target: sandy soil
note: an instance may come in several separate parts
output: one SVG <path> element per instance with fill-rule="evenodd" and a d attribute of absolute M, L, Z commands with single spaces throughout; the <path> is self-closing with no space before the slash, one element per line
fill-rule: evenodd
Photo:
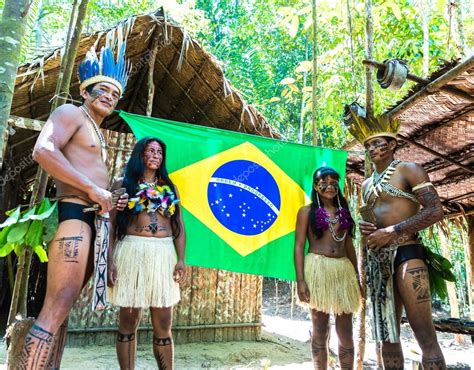
<path fill-rule="evenodd" d="M 272 280 L 264 284 L 263 322 L 264 326 L 262 342 L 199 343 L 175 345 L 176 369 L 296 369 L 312 369 L 309 342 L 311 326 L 307 311 L 297 306 L 293 306 L 293 316 L 291 316 L 291 300 L 287 283 L 280 282 L 277 287 Z M 66 348 L 63 359 L 62 369 L 118 369 L 114 346 L 96 346 L 81 348 Z M 464 344 L 455 344 L 454 335 L 439 333 L 438 338 L 448 365 L 464 363 L 474 369 L 474 347 L 469 337 L 463 336 Z M 409 327 L 405 325 L 402 330 L 402 340 L 406 362 L 406 369 L 412 369 L 412 359 L 416 360 L 420 358 L 420 350 Z M 137 358 L 137 368 L 142 369 L 157 368 L 152 352 L 151 345 L 139 344 Z M 375 368 L 375 344 L 368 339 L 365 359 L 366 369 Z M 337 352 L 337 338 L 333 326 L 329 345 L 333 352 Z M 4 368 L 5 358 L 4 342 L 0 342 L 0 369 Z M 336 364 L 336 359 L 332 355 L 332 362 Z"/>

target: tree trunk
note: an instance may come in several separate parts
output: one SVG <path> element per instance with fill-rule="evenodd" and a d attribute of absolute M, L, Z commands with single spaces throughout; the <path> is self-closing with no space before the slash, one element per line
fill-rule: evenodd
<path fill-rule="evenodd" d="M 420 7 L 422 19 L 423 37 L 423 72 L 424 76 L 428 76 L 429 72 L 429 28 L 430 12 L 429 14 L 430 7 L 429 0 L 420 0 Z"/>
<path fill-rule="evenodd" d="M 304 129 L 304 121 L 305 113 L 304 115 L 305 105 L 305 98 L 303 89 L 306 87 L 307 82 L 307 78 L 308 72 L 305 70 L 303 73 L 303 81 L 301 95 L 300 116 L 300 120 L 298 136 L 298 143 L 303 143 Z M 305 38 L 305 60 L 308 60 L 308 40 L 309 39 Z"/>
<path fill-rule="evenodd" d="M 15 84 L 16 74 L 19 63 L 19 59 L 28 19 L 29 10 L 33 0 L 6 0 L 4 6 L 2 18 L 0 22 L 0 170 L 3 166 L 4 156 L 8 138 L 8 125 L 7 121 L 9 117 L 11 108 Z"/>
<path fill-rule="evenodd" d="M 366 3 L 366 59 L 373 60 L 373 27 L 372 4 L 372 0 L 367 0 Z M 366 107 L 367 117 L 373 117 L 374 113 L 373 109 L 374 107 L 374 90 L 373 73 L 374 67 L 371 65 L 367 64 L 365 65 L 366 73 Z"/>
<path fill-rule="evenodd" d="M 316 0 L 312 0 L 312 7 L 313 29 L 313 56 L 312 91 L 312 127 L 313 141 L 313 145 L 318 145 L 317 114 L 317 79 L 318 75 L 317 60 L 317 15 Z"/>
<path fill-rule="evenodd" d="M 468 283 L 468 292 L 470 312 L 470 320 L 474 320 L 474 215 L 466 216 L 468 227 L 468 244 L 465 250 L 467 251 L 466 256 L 466 267 Z"/>
<path fill-rule="evenodd" d="M 66 97 L 69 92 L 69 87 L 81 34 L 89 0 L 83 0 L 79 6 L 76 22 L 70 22 L 68 35 L 75 29 L 61 65 L 62 72 L 57 82 L 56 90 L 62 97 Z M 17 314 L 22 310 L 23 318 L 26 316 L 26 304 L 28 289 L 29 271 L 29 267 L 31 263 L 32 252 L 30 251 L 22 255 L 24 270 L 18 270 L 15 285 L 15 289 L 17 296 L 12 299 L 12 303 L 9 314 L 9 325 L 11 319 L 15 318 Z M 31 205 L 43 199 L 45 192 L 48 179 L 48 174 L 39 167 L 30 200 Z M 8 338 L 18 338 L 18 340 L 13 341 L 8 353 L 17 353 L 23 347 L 24 337 L 27 331 L 23 333 L 16 332 L 25 326 L 20 324 L 17 320 L 10 328 Z M 7 361 L 9 368 L 17 368 L 17 356 L 10 356 Z M 51 111 L 65 102 L 65 99 L 55 99 L 52 104 Z M 73 16 L 79 0 L 76 0 L 73 9 Z M 30 319 L 24 319 L 19 321 L 26 321 L 30 322 Z"/>
<path fill-rule="evenodd" d="M 367 264 L 366 245 L 365 238 L 361 238 L 359 249 L 359 264 L 360 284 L 362 289 L 361 294 L 362 295 L 361 306 L 359 312 L 358 345 L 356 364 L 357 370 L 362 370 L 363 368 L 366 339 L 366 311 L 367 307 L 366 302 L 366 288 L 367 282 L 365 269 Z M 366 59 L 372 60 L 373 56 L 373 29 L 372 6 L 372 0 L 366 0 Z M 366 111 L 367 117 L 373 116 L 374 96 L 373 71 L 373 67 L 369 65 L 366 65 Z M 367 178 L 371 175 L 372 169 L 370 163 L 370 159 L 366 153 L 365 160 L 365 178 Z"/>
<path fill-rule="evenodd" d="M 459 304 L 456 293 L 455 282 L 447 282 L 448 297 L 450 306 L 450 313 L 452 318 L 459 318 Z M 441 244 L 442 255 L 449 260 L 451 260 L 450 256 L 449 247 L 450 244 L 448 239 L 444 233 L 439 229 L 440 242 Z"/>
<path fill-rule="evenodd" d="M 455 10 L 454 8 L 455 13 L 456 29 L 457 40 L 456 44 L 460 54 L 463 59 L 468 55 L 468 50 L 464 28 L 463 19 L 463 0 L 455 0 Z"/>

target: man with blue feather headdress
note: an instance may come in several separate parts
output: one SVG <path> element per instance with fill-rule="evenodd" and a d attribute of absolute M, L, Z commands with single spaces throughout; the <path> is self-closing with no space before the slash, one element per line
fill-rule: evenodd
<path fill-rule="evenodd" d="M 106 150 L 104 138 L 99 128 L 104 119 L 112 113 L 123 93 L 127 82 L 130 68 L 124 59 L 125 43 L 120 46 L 116 61 L 110 47 L 102 48 L 99 59 L 93 49 L 88 52 L 84 61 L 79 67 L 80 93 L 84 103 L 78 107 L 71 104 L 64 104 L 53 111 L 42 130 L 34 148 L 33 157 L 44 170 L 55 180 L 58 198 L 58 229 L 48 249 L 49 259 L 46 297 L 40 314 L 26 337 L 18 368 L 25 369 L 59 368 L 66 337 L 67 318 L 72 307 L 92 273 L 95 261 L 96 268 L 93 309 L 105 308 L 106 276 L 106 260 L 108 236 L 108 224 L 107 213 L 115 207 L 119 210 L 125 209 L 129 195 L 123 194 L 114 205 L 112 194 L 108 189 L 108 173 L 106 165 Z"/>

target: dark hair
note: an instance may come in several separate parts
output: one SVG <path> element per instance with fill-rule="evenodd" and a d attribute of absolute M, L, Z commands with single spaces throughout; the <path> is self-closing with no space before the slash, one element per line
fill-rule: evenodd
<path fill-rule="evenodd" d="M 391 141 L 394 141 L 395 143 L 396 144 L 394 150 L 393 148 L 393 153 L 395 153 L 397 149 L 398 145 L 398 143 L 397 139 L 389 136 L 384 136 L 384 137 L 389 145 Z"/>
<path fill-rule="evenodd" d="M 90 94 L 91 94 L 94 88 L 97 84 L 97 83 L 89 85 L 85 88 L 86 92 L 88 92 Z"/>
<path fill-rule="evenodd" d="M 131 198 L 135 197 L 139 183 L 142 179 L 145 171 L 144 158 L 144 152 L 147 145 L 152 142 L 156 142 L 162 147 L 162 161 L 159 169 L 156 170 L 156 177 L 164 184 L 168 185 L 176 195 L 176 189 L 168 175 L 166 167 L 166 144 L 161 140 L 155 137 L 145 137 L 136 143 L 126 166 L 122 185 Z M 118 239 L 122 239 L 126 235 L 127 227 L 134 212 L 127 207 L 123 211 L 117 213 L 117 224 L 116 235 Z M 175 212 L 170 219 L 173 236 L 178 237 L 181 231 L 180 222 L 179 224 L 180 208 L 177 204 Z"/>
<path fill-rule="evenodd" d="M 318 204 L 322 205 L 322 203 L 317 192 L 314 188 L 314 184 L 317 184 L 320 180 L 324 179 L 329 176 L 334 178 L 339 181 L 340 177 L 338 173 L 331 167 L 324 166 L 319 168 L 314 172 L 313 177 L 313 186 L 312 190 L 311 197 L 312 202 L 310 206 L 310 226 L 312 231 L 316 237 L 316 239 L 322 238 L 323 234 L 323 229 L 317 227 L 316 216 L 316 211 L 318 208 Z M 339 206 L 337 198 L 339 197 L 339 200 L 341 208 L 346 209 L 350 216 L 350 211 L 347 202 L 338 185 L 337 190 L 337 196 L 333 200 L 333 204 L 337 209 Z M 352 237 L 354 236 L 354 226 L 348 230 L 348 234 Z"/>
<path fill-rule="evenodd" d="M 97 83 L 89 85 L 85 88 L 85 90 L 89 95 L 91 95 L 94 88 L 97 84 Z M 82 102 L 84 103 L 86 99 L 84 98 L 82 98 Z"/>

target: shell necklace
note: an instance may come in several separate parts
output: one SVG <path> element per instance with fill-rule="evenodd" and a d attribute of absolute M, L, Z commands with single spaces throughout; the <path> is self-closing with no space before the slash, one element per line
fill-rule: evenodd
<path fill-rule="evenodd" d="M 105 139 L 103 135 L 100 131 L 95 121 L 91 116 L 87 110 L 82 106 L 80 106 L 81 111 L 85 114 L 92 124 L 93 128 L 99 139 L 99 140 L 101 147 L 101 153 L 103 161 L 105 162 L 107 154 L 106 148 Z"/>

